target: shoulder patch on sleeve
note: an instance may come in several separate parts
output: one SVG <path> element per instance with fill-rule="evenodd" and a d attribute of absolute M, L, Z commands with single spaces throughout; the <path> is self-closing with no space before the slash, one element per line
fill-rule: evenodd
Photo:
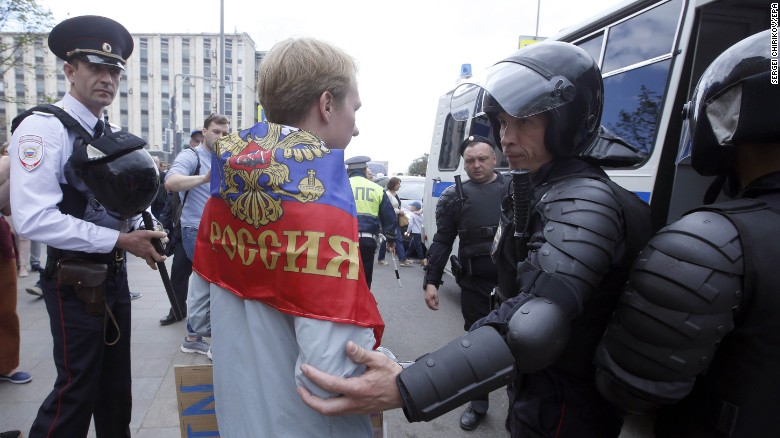
<path fill-rule="evenodd" d="M 44 157 L 44 146 L 43 137 L 36 135 L 24 135 L 20 137 L 18 145 L 18 157 L 23 168 L 29 172 L 35 169 L 41 164 Z"/>

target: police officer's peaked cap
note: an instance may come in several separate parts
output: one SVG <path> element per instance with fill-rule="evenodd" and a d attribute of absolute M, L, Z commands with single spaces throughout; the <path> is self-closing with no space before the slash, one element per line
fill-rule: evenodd
<path fill-rule="evenodd" d="M 371 158 L 366 156 L 356 156 L 345 160 L 345 165 L 347 166 L 347 170 L 360 169 L 366 168 L 369 161 L 371 161 Z"/>
<path fill-rule="evenodd" d="M 80 16 L 67 19 L 56 25 L 49 34 L 48 42 L 50 50 L 59 58 L 65 61 L 76 55 L 85 55 L 89 62 L 114 66 L 124 69 L 125 62 L 132 52 L 134 47 L 132 36 L 124 26 L 114 20 L 100 16 Z"/>
<path fill-rule="evenodd" d="M 495 149 L 496 145 L 494 141 L 486 137 L 475 135 L 471 135 L 464 140 L 460 145 L 459 152 L 462 158 L 466 148 L 472 144 L 477 143 L 485 143 L 489 145 Z"/>

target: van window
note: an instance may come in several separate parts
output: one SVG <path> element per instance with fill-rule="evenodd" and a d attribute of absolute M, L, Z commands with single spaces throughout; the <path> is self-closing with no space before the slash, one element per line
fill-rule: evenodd
<path fill-rule="evenodd" d="M 681 11 L 681 0 L 672 0 L 644 12 L 609 28 L 607 42 L 602 70 L 603 74 L 662 56 L 671 53 L 676 36 L 676 32 Z"/>
<path fill-rule="evenodd" d="M 607 42 L 603 57 L 601 70 L 604 77 L 604 105 L 601 124 L 650 156 L 656 139 L 658 120 L 661 115 L 672 62 L 672 51 L 682 10 L 682 0 L 672 0 L 658 5 L 607 28 Z M 601 40 L 599 36 L 576 43 L 594 56 L 596 43 L 592 40 Z"/>
<path fill-rule="evenodd" d="M 445 123 L 438 165 L 439 170 L 454 170 L 458 167 L 460 159 L 458 148 L 465 137 L 466 121 L 457 121 L 448 113 Z"/>
<path fill-rule="evenodd" d="M 602 47 L 604 32 L 602 31 L 596 35 L 589 38 L 576 43 L 575 44 L 590 54 L 597 64 L 600 62 Z"/>
<path fill-rule="evenodd" d="M 655 142 L 658 120 L 661 114 L 671 60 L 665 60 L 604 78 L 605 98 L 602 119 L 602 125 L 631 144 L 649 155 Z"/>

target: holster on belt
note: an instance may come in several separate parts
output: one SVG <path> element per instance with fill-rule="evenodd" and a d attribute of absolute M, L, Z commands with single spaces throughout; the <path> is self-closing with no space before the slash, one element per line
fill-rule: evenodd
<path fill-rule="evenodd" d="M 76 295 L 86 306 L 86 310 L 89 315 L 97 316 L 103 314 L 105 307 L 106 284 L 108 277 L 108 265 L 103 263 L 98 263 L 75 259 L 59 259 L 57 266 L 57 278 L 60 285 L 71 286 L 74 290 Z"/>
<path fill-rule="evenodd" d="M 464 268 L 459 259 L 456 255 L 451 255 L 450 257 L 451 269 L 452 273 L 455 278 L 456 282 L 459 282 L 464 275 L 465 275 Z"/>

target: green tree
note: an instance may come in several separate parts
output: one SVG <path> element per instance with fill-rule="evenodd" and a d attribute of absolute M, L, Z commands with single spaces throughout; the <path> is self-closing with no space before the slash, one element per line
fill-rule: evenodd
<path fill-rule="evenodd" d="M 38 4 L 36 0 L 1 0 L 0 5 L 0 80 L 8 70 L 19 67 L 35 72 L 35 65 L 24 62 L 22 55 L 25 51 L 34 48 L 36 43 L 42 39 L 46 40 L 45 36 L 53 26 L 53 16 L 50 10 Z M 13 97 L 6 96 L 2 92 L 4 101 Z"/>
<path fill-rule="evenodd" d="M 654 91 L 649 89 L 643 84 L 637 97 L 637 107 L 632 113 L 625 110 L 621 110 L 618 115 L 618 119 L 616 123 L 607 125 L 608 129 L 634 146 L 648 153 L 652 144 L 655 139 L 657 121 L 660 114 L 661 104 L 661 97 Z"/>
<path fill-rule="evenodd" d="M 425 175 L 427 168 L 429 154 L 425 153 L 420 157 L 414 160 L 410 165 L 408 169 L 408 175 Z"/>

